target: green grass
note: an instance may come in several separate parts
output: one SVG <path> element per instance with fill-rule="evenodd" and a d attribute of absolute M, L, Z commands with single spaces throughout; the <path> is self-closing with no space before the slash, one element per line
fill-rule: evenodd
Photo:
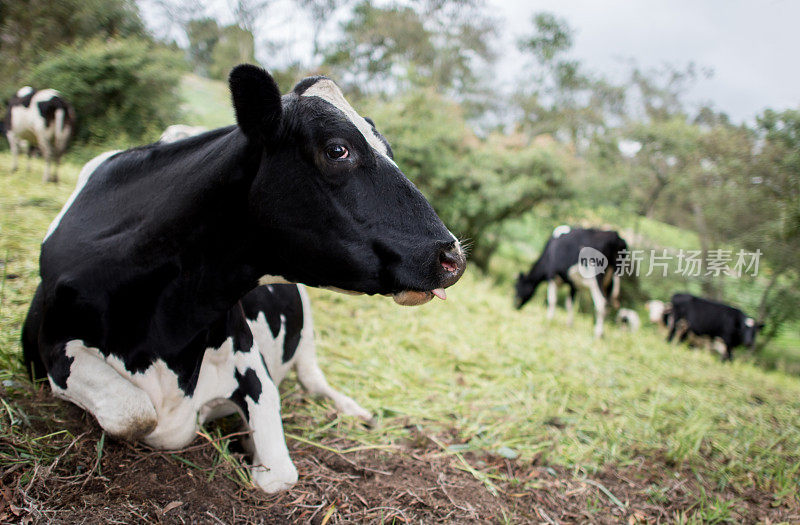
<path fill-rule="evenodd" d="M 562 311 L 552 323 L 545 322 L 541 296 L 522 311 L 512 309 L 512 289 L 506 284 L 500 286 L 472 271 L 448 292 L 448 300 L 406 309 L 383 297 L 353 297 L 312 289 L 321 364 L 331 383 L 377 414 L 378 426 L 369 430 L 348 419 L 329 420 L 327 404 L 316 400 L 301 407 L 303 417 L 286 421 L 288 438 L 312 442 L 337 433 L 371 448 L 413 441 L 416 432 L 442 437 L 441 444 L 455 455 L 470 451 L 516 453 L 523 462 L 535 459 L 572 468 L 576 474 L 593 473 L 605 465 L 632 465 L 643 456 L 675 467 L 690 468 L 717 487 L 755 488 L 772 494 L 776 502 L 798 501 L 798 470 L 800 466 L 800 379 L 778 372 L 768 372 L 742 361 L 723 365 L 716 356 L 666 345 L 661 334 L 647 328 L 633 335 L 608 326 L 606 338 L 599 342 L 592 340 L 590 316 L 580 315 L 573 328 L 566 328 Z M 9 174 L 9 155 L 0 153 L 0 254 L 4 278 L 0 295 L 0 361 L 3 379 L 20 376 L 19 330 L 38 278 L 38 248 L 47 226 L 69 194 L 79 172 L 77 165 L 64 165 L 61 185 L 43 185 L 40 180 L 41 163 L 34 162 L 33 172 Z M 698 493 L 695 510 L 677 519 L 718 520 L 730 515 L 736 503 L 722 502 Z M 290 380 L 282 389 L 289 396 L 299 387 Z M 7 405 L 5 417 L 13 421 L 15 408 Z M 31 454 L 54 454 L 31 445 Z M 13 432 L 13 425 L 0 428 L 1 432 Z"/>

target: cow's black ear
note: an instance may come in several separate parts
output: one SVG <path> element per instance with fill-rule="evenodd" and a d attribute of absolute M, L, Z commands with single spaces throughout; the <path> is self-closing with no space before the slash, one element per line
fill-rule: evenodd
<path fill-rule="evenodd" d="M 523 272 L 519 272 L 518 276 L 518 280 L 522 280 L 524 278 L 524 274 Z"/>
<path fill-rule="evenodd" d="M 242 64 L 234 68 L 229 75 L 229 84 L 238 127 L 250 138 L 269 138 L 276 132 L 280 124 L 282 109 L 280 92 L 276 83 L 269 73 L 260 67 L 248 64 Z"/>
<path fill-rule="evenodd" d="M 765 327 L 765 323 L 763 322 L 758 322 L 756 326 L 757 330 L 761 330 Z"/>

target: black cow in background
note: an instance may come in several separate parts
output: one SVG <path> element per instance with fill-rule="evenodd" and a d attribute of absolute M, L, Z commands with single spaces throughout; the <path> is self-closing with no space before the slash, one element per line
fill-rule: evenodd
<path fill-rule="evenodd" d="M 557 286 L 563 282 L 570 287 L 570 292 L 566 300 L 566 307 L 568 314 L 568 323 L 571 324 L 574 316 L 573 305 L 578 286 L 585 287 L 590 291 L 595 309 L 596 321 L 594 332 L 595 337 L 601 337 L 607 304 L 609 298 L 617 308 L 620 282 L 616 272 L 620 252 L 627 250 L 627 243 L 614 231 L 573 228 L 563 225 L 555 228 L 553 234 L 546 244 L 539 259 L 535 262 L 527 275 L 520 273 L 516 285 L 516 305 L 518 309 L 533 297 L 539 284 L 547 280 L 548 286 L 547 298 L 548 302 L 547 319 L 553 319 L 557 300 Z M 593 258 L 605 259 L 605 266 L 599 268 Z M 588 257 L 585 249 L 589 249 Z"/>
<path fill-rule="evenodd" d="M 728 305 L 684 293 L 673 294 L 671 301 L 672 309 L 670 316 L 670 331 L 666 341 L 672 341 L 676 334 L 679 334 L 679 342 L 685 341 L 689 335 L 706 336 L 715 341 L 718 337 L 724 345 L 721 351 L 724 360 L 732 360 L 732 349 L 741 345 L 750 347 L 754 345 L 757 332 L 764 327 L 764 323 L 758 323 L 740 310 Z"/>

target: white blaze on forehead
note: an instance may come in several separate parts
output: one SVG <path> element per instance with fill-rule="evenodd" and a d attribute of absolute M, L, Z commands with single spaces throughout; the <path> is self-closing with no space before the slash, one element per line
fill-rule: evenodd
<path fill-rule="evenodd" d="M 30 86 L 24 86 L 17 91 L 16 96 L 21 98 L 29 95 L 34 92 L 34 89 Z"/>
<path fill-rule="evenodd" d="M 369 145 L 388 159 L 388 150 L 385 144 L 378 136 L 371 125 L 362 117 L 358 114 L 346 100 L 339 87 L 331 79 L 320 79 L 305 91 L 303 92 L 302 96 L 316 96 L 326 101 L 344 113 L 365 138 Z"/>
<path fill-rule="evenodd" d="M 748 327 L 754 327 L 755 325 L 755 320 L 749 317 L 745 319 L 745 325 Z"/>

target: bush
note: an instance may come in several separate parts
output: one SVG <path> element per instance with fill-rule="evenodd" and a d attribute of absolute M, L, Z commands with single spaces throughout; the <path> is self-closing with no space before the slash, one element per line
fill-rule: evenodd
<path fill-rule="evenodd" d="M 366 114 L 372 113 L 381 132 L 390 140 L 398 165 L 429 199 L 442 219 L 455 234 L 473 242 L 471 262 L 483 270 L 487 270 L 489 261 L 501 239 L 501 227 L 506 221 L 521 216 L 543 200 L 565 195 L 565 166 L 553 143 L 530 145 L 525 136 L 494 134 L 483 140 L 476 137 L 468 127 L 459 106 L 442 98 L 432 91 L 420 90 L 398 98 L 391 103 L 379 102 L 368 103 Z"/>
<path fill-rule="evenodd" d="M 84 43 L 61 47 L 33 70 L 34 85 L 51 87 L 60 91 L 75 107 L 78 120 L 77 141 L 96 145 L 128 147 L 161 132 L 167 125 L 175 123 L 180 113 L 180 101 L 177 89 L 185 64 L 179 53 L 142 39 L 130 38 L 117 40 L 91 40 Z"/>

